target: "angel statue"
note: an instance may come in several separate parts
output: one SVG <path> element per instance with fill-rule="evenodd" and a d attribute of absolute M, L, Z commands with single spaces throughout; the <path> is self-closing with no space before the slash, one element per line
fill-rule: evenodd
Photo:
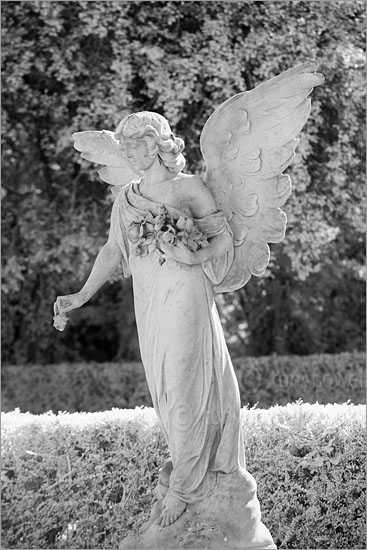
<path fill-rule="evenodd" d="M 260 520 L 255 481 L 246 469 L 240 418 L 240 399 L 238 385 L 226 345 L 214 298 L 215 294 L 238 289 L 247 283 L 252 275 L 261 276 L 269 261 L 269 243 L 278 243 L 285 237 L 286 215 L 280 208 L 289 197 L 291 186 L 290 178 L 282 173 L 290 163 L 298 143 L 297 136 L 307 121 L 310 111 L 310 92 L 325 79 L 315 71 L 318 63 L 311 61 L 286 71 L 251 90 L 235 95 L 220 105 L 207 120 L 201 134 L 200 145 L 207 169 L 204 178 L 185 173 L 184 141 L 174 135 L 166 119 L 158 113 L 144 111 L 127 115 L 118 125 L 116 131 L 84 131 L 73 134 L 75 148 L 88 160 L 105 166 L 99 172 L 101 179 L 111 185 L 115 196 L 108 240 L 99 253 L 87 281 L 78 293 L 57 297 L 54 307 L 56 328 L 63 329 L 69 312 L 85 304 L 122 263 L 124 277 L 132 275 L 135 313 L 141 355 L 153 404 L 168 444 L 170 459 L 162 468 L 156 493 L 160 509 L 151 526 L 156 536 L 172 524 L 178 528 L 179 518 L 192 509 L 196 510 L 233 476 L 242 475 L 247 489 L 246 503 L 233 514 L 246 513 L 251 526 L 237 543 L 238 536 L 227 534 L 226 547 L 276 548 L 269 532 Z M 226 515 L 222 498 L 218 522 L 211 529 L 219 530 L 220 516 Z M 216 505 L 213 500 L 210 513 L 213 517 Z"/>

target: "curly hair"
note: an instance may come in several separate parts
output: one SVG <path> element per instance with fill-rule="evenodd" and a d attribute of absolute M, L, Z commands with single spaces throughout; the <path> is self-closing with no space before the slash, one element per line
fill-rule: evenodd
<path fill-rule="evenodd" d="M 117 127 L 114 135 L 116 139 L 123 143 L 123 137 L 138 139 L 144 139 L 146 142 L 149 156 L 153 158 L 157 155 L 170 172 L 174 173 L 178 173 L 184 168 L 186 161 L 182 154 L 185 145 L 182 139 L 174 136 L 167 120 L 161 115 L 157 113 L 146 111 L 142 111 L 127 116 L 121 120 Z"/>

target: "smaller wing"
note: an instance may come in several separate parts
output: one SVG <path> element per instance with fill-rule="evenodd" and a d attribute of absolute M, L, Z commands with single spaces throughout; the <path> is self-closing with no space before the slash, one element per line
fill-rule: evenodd
<path fill-rule="evenodd" d="M 114 137 L 113 132 L 105 130 L 101 131 L 83 131 L 74 133 L 72 136 L 74 140 L 74 148 L 81 153 L 81 157 L 89 161 L 104 166 L 98 172 L 101 179 L 108 184 L 115 186 L 124 186 L 141 175 L 127 162 L 119 147 L 119 143 Z"/>

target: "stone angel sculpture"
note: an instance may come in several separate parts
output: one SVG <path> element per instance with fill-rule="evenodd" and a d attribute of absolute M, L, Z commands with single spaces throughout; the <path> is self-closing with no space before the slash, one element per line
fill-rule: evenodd
<path fill-rule="evenodd" d="M 153 404 L 168 443 L 170 460 L 162 467 L 156 492 L 157 499 L 149 524 L 139 538 L 131 539 L 121 547 L 150 548 L 153 542 L 160 548 L 179 548 L 188 541 L 184 518 L 197 513 L 204 523 L 213 522 L 212 536 L 217 541 L 227 539 L 226 547 L 276 548 L 269 532 L 261 522 L 255 480 L 246 469 L 240 420 L 240 395 L 214 300 L 214 293 L 236 290 L 246 284 L 252 275 L 261 276 L 269 261 L 269 244 L 281 241 L 285 235 L 286 217 L 281 207 L 290 195 L 291 179 L 283 173 L 293 157 L 298 141 L 297 137 L 310 114 L 310 92 L 325 79 L 316 72 L 317 63 L 311 61 L 291 69 L 249 91 L 237 94 L 220 105 L 208 119 L 202 131 L 200 145 L 207 166 L 204 178 L 184 173 L 184 141 L 174 135 L 166 119 L 159 114 L 145 111 L 126 116 L 118 125 L 116 131 L 87 131 L 74 133 L 75 147 L 86 159 L 104 166 L 99 172 L 101 179 L 111 185 L 114 195 L 109 238 L 97 257 L 88 280 L 79 293 L 58 297 L 54 305 L 55 321 L 62 330 L 68 312 L 84 304 L 106 281 L 121 262 L 125 277 L 132 275 L 135 311 L 141 355 Z M 227 499 L 232 490 L 236 502 Z M 181 532 L 180 543 L 172 535 Z"/>

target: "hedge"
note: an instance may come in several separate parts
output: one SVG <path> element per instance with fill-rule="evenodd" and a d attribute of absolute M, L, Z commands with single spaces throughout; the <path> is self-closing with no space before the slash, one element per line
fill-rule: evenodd
<path fill-rule="evenodd" d="M 67 413 L 36 415 L 15 411 L 2 414 L 3 435 L 2 439 L 3 453 L 2 536 L 3 548 L 116 548 L 130 530 L 138 528 L 148 517 L 159 467 L 167 457 L 167 449 L 153 408 L 138 408 L 94 413 Z M 298 403 L 266 409 L 242 408 L 242 417 L 247 467 L 257 481 L 263 521 L 270 531 L 278 548 L 323 548 L 356 549 L 365 547 L 365 408 L 360 405 L 342 404 L 328 405 Z"/>
<path fill-rule="evenodd" d="M 83 363 L 71 364 L 20 366 L 4 366 L 2 370 L 2 411 L 10 411 L 18 407 L 21 411 L 39 414 L 50 410 L 76 412 L 83 411 L 92 412 L 112 408 L 133 408 L 137 406 L 152 406 L 150 397 L 141 363 Z M 276 404 L 283 405 L 301 398 L 304 402 L 316 403 L 342 403 L 348 400 L 356 404 L 365 403 L 365 353 L 356 352 L 333 355 L 283 356 L 238 358 L 233 361 L 240 387 L 242 405 L 254 406 L 257 402 L 259 407 L 266 408 Z"/>

